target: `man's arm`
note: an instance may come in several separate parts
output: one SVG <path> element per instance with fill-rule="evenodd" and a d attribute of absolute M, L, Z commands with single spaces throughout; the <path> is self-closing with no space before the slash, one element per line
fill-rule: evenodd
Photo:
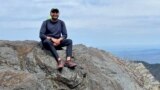
<path fill-rule="evenodd" d="M 66 39 L 67 37 L 67 30 L 64 22 L 62 20 L 62 38 L 61 36 L 60 40 Z"/>
<path fill-rule="evenodd" d="M 39 38 L 40 36 L 41 40 L 45 40 L 47 38 L 45 34 L 46 30 L 46 21 L 44 21 L 41 26 L 40 33 L 39 34 Z"/>

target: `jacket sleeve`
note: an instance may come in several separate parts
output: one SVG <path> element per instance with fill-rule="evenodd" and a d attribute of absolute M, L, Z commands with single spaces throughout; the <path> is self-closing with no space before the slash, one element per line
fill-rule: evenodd
<path fill-rule="evenodd" d="M 62 20 L 62 38 L 65 39 L 67 38 L 67 30 L 64 22 Z"/>
<path fill-rule="evenodd" d="M 44 21 L 41 26 L 41 27 L 40 31 L 39 36 L 41 40 L 45 40 L 46 38 L 45 31 L 46 33 L 46 21 Z"/>

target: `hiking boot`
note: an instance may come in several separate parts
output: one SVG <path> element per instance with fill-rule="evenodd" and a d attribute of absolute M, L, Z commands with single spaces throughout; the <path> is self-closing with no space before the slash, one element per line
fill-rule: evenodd
<path fill-rule="evenodd" d="M 58 69 L 62 69 L 64 66 L 64 64 L 62 60 L 59 60 L 58 63 Z"/>
<path fill-rule="evenodd" d="M 71 68 L 73 68 L 77 66 L 78 65 L 74 62 L 70 60 L 68 60 L 65 62 L 65 66 Z"/>

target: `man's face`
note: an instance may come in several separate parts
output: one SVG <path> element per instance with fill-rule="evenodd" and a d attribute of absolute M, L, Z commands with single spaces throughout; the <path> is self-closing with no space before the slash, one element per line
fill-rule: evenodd
<path fill-rule="evenodd" d="M 53 20 L 54 18 L 54 20 L 58 19 L 59 15 L 59 13 L 57 12 L 51 12 L 50 14 Z"/>

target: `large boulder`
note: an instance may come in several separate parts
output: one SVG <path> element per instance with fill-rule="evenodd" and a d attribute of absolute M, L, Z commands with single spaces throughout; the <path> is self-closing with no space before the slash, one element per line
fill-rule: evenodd
<path fill-rule="evenodd" d="M 41 47 L 39 42 L 35 41 L 2 41 L 1 39 L 0 44 L 0 90 L 160 90 L 160 85 L 158 81 L 154 79 L 154 78 L 145 67 L 141 64 L 135 64 L 132 62 L 124 61 L 117 58 L 111 54 L 102 50 L 99 50 L 95 48 L 89 47 L 82 45 L 73 45 L 73 54 L 74 58 L 71 58 L 79 65 L 75 69 L 71 69 L 64 67 L 62 71 L 57 70 L 57 64 L 51 53 Z M 64 50 L 59 50 L 58 52 L 63 60 L 65 61 L 65 47 Z M 145 71 L 145 76 L 144 74 Z"/>

